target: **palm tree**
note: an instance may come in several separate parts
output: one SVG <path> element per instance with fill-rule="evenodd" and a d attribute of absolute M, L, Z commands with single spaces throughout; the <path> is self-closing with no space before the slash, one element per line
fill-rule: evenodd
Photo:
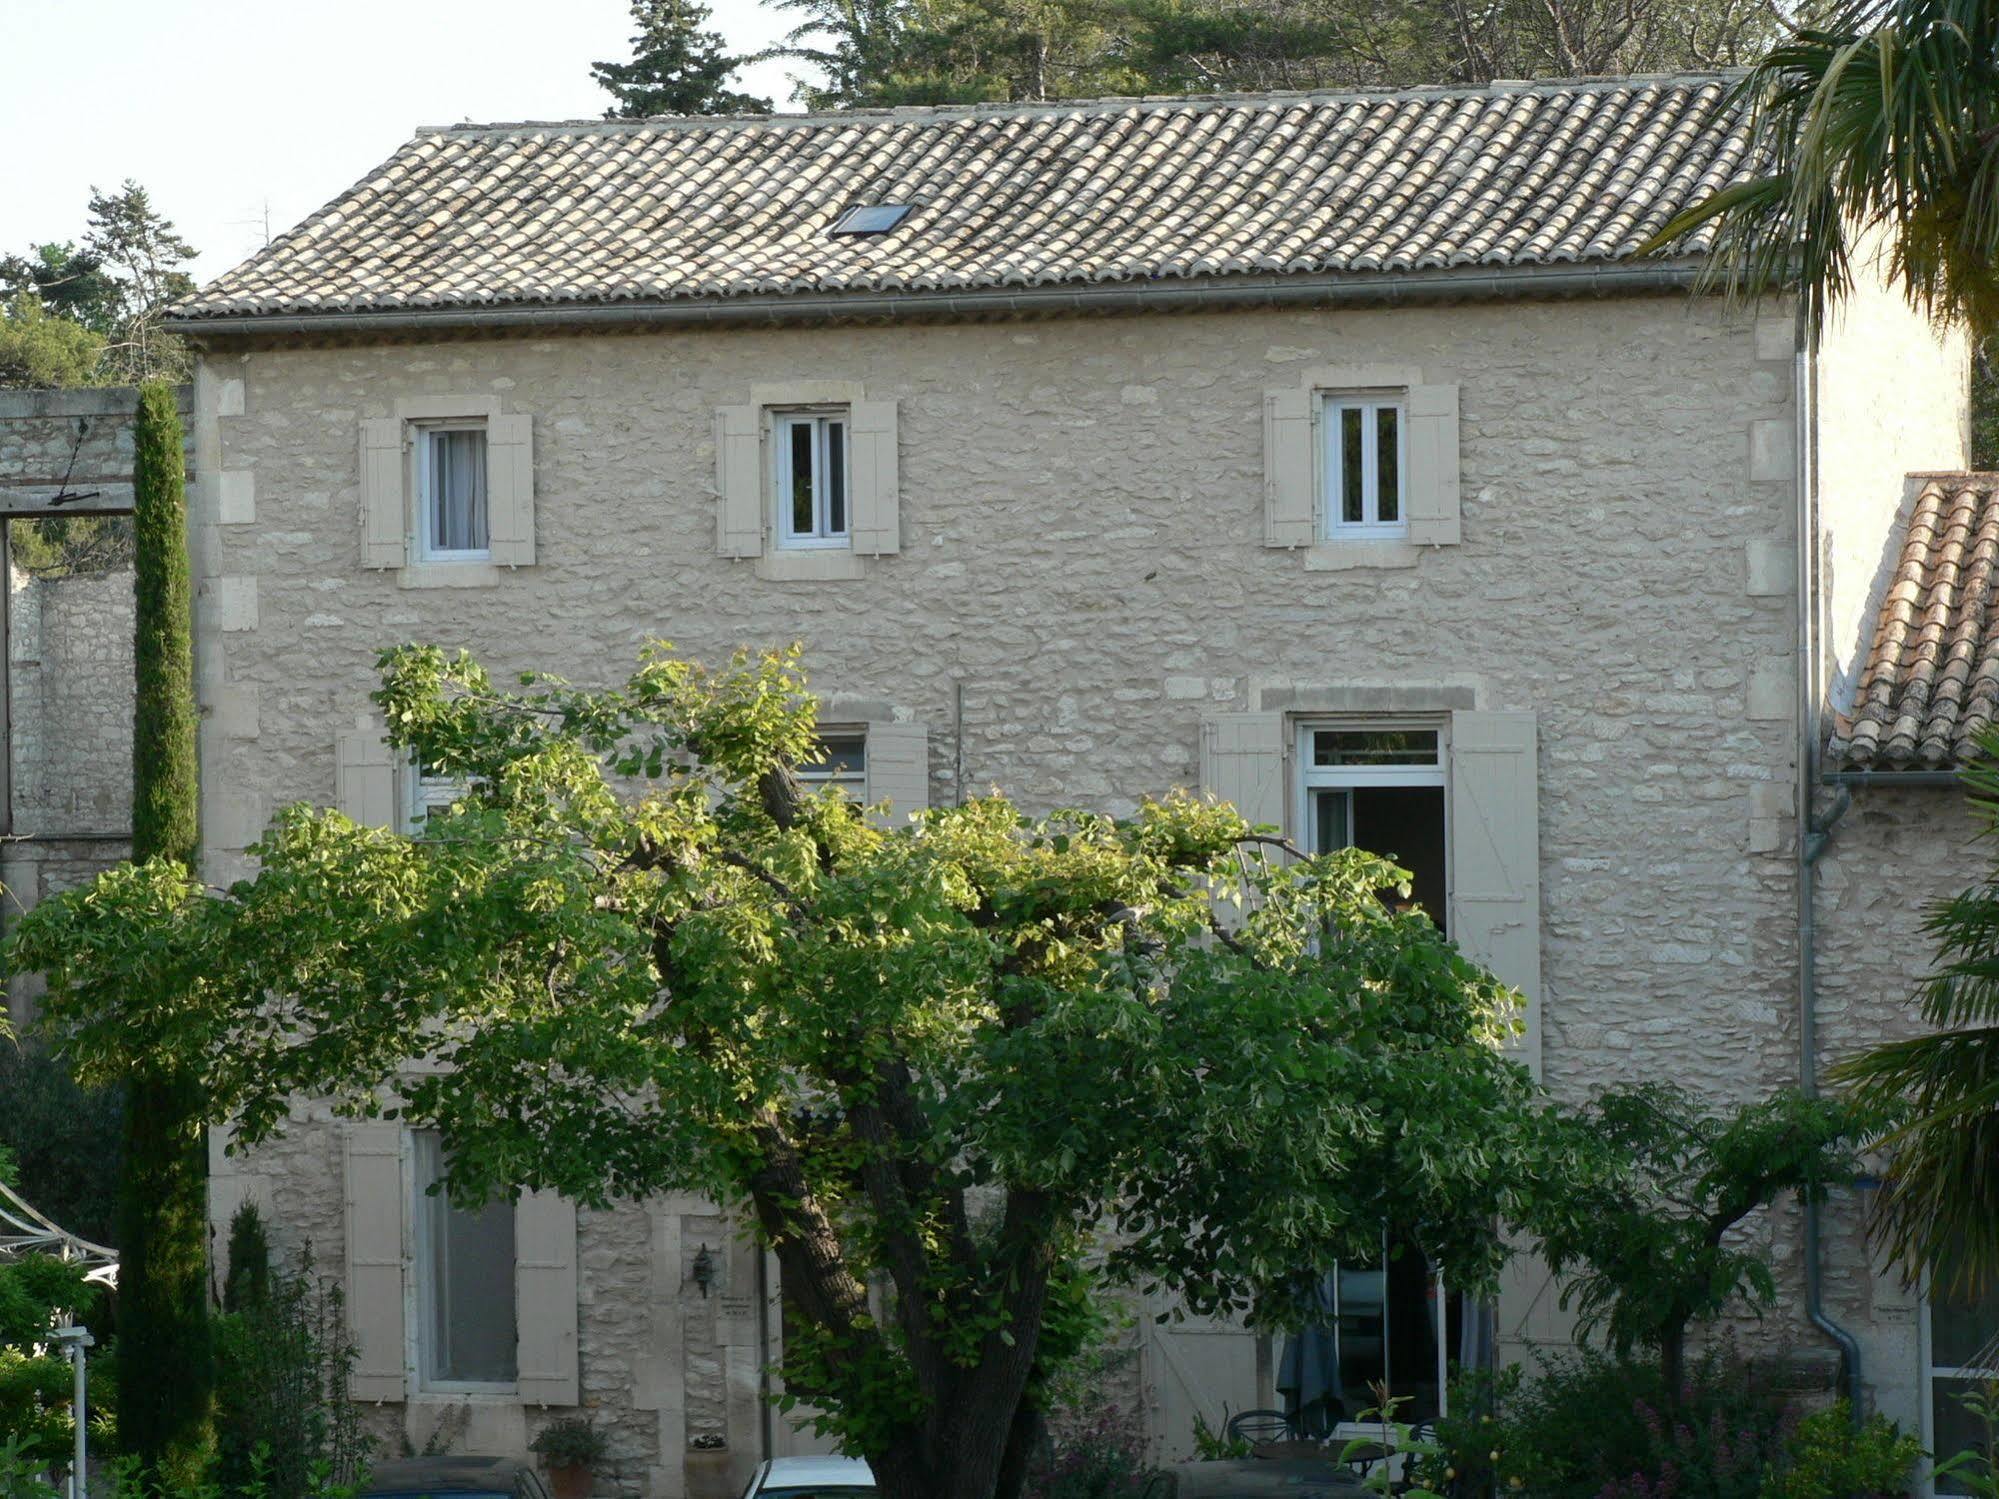
<path fill-rule="evenodd" d="M 1999 1074 L 1999 868 L 1981 885 L 1935 904 L 1924 927 L 1938 947 L 1937 968 L 1918 993 L 1918 1011 L 1932 1032 L 1875 1047 L 1831 1069 L 1833 1079 L 1851 1086 L 1855 1102 L 1899 1121 L 1881 1142 L 1892 1161 L 1877 1206 L 1884 1247 L 1903 1266 L 1929 1269 L 1943 1291 L 1959 1296 L 1975 1293 L 1999 1273 Z M 1964 774 L 1973 803 L 1991 831 L 1999 831 L 1999 732 L 1988 731 L 1979 740 L 1980 762 Z"/>
<path fill-rule="evenodd" d="M 1756 176 L 1715 195 L 1668 224 L 1647 248 L 1659 249 L 1694 228 L 1713 221 L 1716 233 L 1707 264 L 1708 285 L 1751 300 L 1777 288 L 1795 287 L 1814 329 L 1849 292 L 1877 242 L 1887 258 L 1882 269 L 1939 325 L 1968 320 L 1974 328 L 1992 326 L 1999 311 L 1999 5 L 1992 0 L 1839 0 L 1822 24 L 1798 29 L 1750 69 L 1740 93 L 1756 120 L 1760 157 Z"/>

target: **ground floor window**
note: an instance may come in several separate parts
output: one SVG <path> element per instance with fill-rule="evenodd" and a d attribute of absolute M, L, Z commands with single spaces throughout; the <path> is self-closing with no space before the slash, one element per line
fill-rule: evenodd
<path fill-rule="evenodd" d="M 417 1369 L 425 1387 L 514 1386 L 518 1374 L 515 1278 L 515 1217 L 513 1204 L 503 1201 L 470 1208 L 455 1206 L 437 1185 L 443 1180 L 445 1160 L 441 1137 L 432 1130 L 414 1134 L 414 1204 Z"/>
<path fill-rule="evenodd" d="M 1999 1380 L 1999 1286 L 1987 1285 L 1977 1295 L 1938 1289 L 1949 1282 L 1940 1276 L 1927 1299 L 1927 1360 L 1926 1383 L 1928 1446 L 1940 1462 L 1966 1449 L 1984 1449 L 1987 1436 L 1982 1422 L 1963 1407 L 1963 1396 L 1979 1393 L 1988 1382 Z M 1936 1494 L 1970 1494 L 1973 1489 L 1948 1477 L 1936 1482 Z"/>

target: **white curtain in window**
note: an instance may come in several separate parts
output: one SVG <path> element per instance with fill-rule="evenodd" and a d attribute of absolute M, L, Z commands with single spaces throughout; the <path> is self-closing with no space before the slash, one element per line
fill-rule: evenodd
<path fill-rule="evenodd" d="M 431 549 L 438 552 L 487 550 L 489 542 L 485 432 L 466 430 L 431 433 L 432 486 Z"/>

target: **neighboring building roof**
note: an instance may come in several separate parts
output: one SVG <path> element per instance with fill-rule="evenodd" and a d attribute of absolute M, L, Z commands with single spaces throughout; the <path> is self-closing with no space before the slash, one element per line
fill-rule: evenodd
<path fill-rule="evenodd" d="M 1992 724 L 1999 709 L 1999 626 L 1992 617 L 1999 597 L 1999 473 L 1952 473 L 1912 476 L 1921 483 L 1894 576 L 1880 609 L 1874 637 L 1853 710 L 1837 720 L 1828 755 L 1833 765 L 1851 769 L 1921 770 L 1957 768 L 1975 756 L 1974 737 Z"/>
<path fill-rule="evenodd" d="M 1616 264 L 1682 209 L 1744 175 L 1751 135 L 1727 74 L 1634 79 L 1494 84 L 1492 88 L 906 109 L 812 116 L 455 126 L 424 130 L 348 192 L 175 310 L 181 321 L 481 308 L 869 294 L 901 296 L 1269 275 L 1347 275 Z M 830 234 L 849 208 L 908 203 L 914 210 L 883 234 Z"/>

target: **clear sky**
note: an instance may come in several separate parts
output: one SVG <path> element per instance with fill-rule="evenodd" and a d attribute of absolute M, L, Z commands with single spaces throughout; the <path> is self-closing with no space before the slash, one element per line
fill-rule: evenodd
<path fill-rule="evenodd" d="M 37 242 L 81 239 L 90 189 L 137 179 L 200 254 L 194 273 L 205 281 L 261 247 L 267 213 L 272 234 L 292 226 L 387 157 L 418 126 L 453 122 L 598 117 L 610 99 L 589 76 L 591 62 L 629 56 L 629 0 L 94 0 L 0 0 L 0 48 L 10 60 L 0 108 L 0 252 L 21 252 Z M 760 50 L 790 28 L 795 18 L 750 0 L 711 0 L 715 25 L 738 51 Z M 759 63 L 738 82 L 787 108 L 794 63 Z"/>

